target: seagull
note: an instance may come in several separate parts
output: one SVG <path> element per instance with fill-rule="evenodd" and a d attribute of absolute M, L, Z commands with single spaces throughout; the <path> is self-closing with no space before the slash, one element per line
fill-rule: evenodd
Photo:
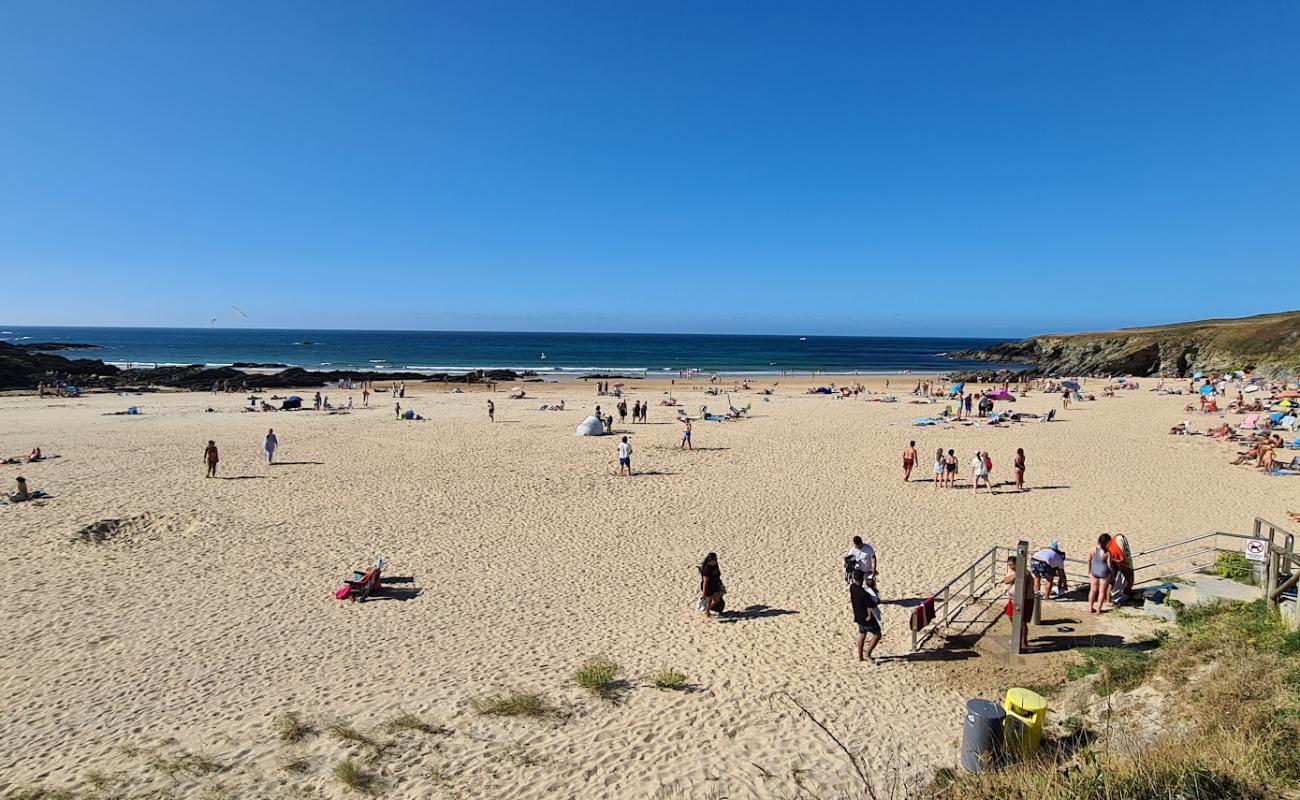
<path fill-rule="evenodd" d="M 246 313 L 237 307 L 232 305 L 231 308 L 236 312 L 243 318 L 247 318 L 248 316 Z"/>

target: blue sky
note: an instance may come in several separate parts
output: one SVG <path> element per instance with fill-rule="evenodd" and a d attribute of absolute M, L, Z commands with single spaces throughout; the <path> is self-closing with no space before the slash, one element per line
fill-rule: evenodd
<path fill-rule="evenodd" d="M 1011 336 L 1263 312 L 1300 306 L 1294 290 L 1300 227 L 1300 2 L 921 2 L 917 3 L 623 2 L 64 2 L 8 3 L 0 31 L 0 269 L 5 276 L 0 322 L 15 324 L 238 325 L 242 326 Z"/>

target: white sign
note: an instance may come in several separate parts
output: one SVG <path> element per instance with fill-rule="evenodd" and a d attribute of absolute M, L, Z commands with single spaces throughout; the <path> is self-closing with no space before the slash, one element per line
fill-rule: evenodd
<path fill-rule="evenodd" d="M 1248 539 L 1245 544 L 1245 557 L 1250 560 L 1255 561 L 1262 562 L 1267 559 L 1269 544 L 1267 540 L 1259 539 Z"/>

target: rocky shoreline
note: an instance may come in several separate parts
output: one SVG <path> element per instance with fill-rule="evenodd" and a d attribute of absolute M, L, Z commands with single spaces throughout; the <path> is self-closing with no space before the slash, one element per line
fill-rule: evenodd
<path fill-rule="evenodd" d="M 438 373 L 351 371 L 311 371 L 300 368 L 277 369 L 284 365 L 235 365 L 250 369 L 276 369 L 272 372 L 245 372 L 235 367 L 207 367 L 200 365 L 131 369 L 123 369 L 96 359 L 72 359 L 43 352 L 47 344 L 21 346 L 0 342 L 0 391 L 33 389 L 40 383 L 62 383 L 89 389 L 148 391 L 166 388 L 201 391 L 211 389 L 214 384 L 242 390 L 302 388 L 332 384 L 340 380 L 385 382 L 400 381 L 429 381 L 453 383 L 476 383 L 533 379 L 535 374 L 510 370 L 479 370 L 462 373 Z M 65 345 L 63 349 L 91 348 L 95 345 Z"/>

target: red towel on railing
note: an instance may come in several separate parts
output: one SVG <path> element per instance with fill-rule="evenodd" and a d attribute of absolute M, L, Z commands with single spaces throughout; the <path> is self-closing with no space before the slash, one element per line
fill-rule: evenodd
<path fill-rule="evenodd" d="M 917 606 L 913 610 L 910 621 L 910 627 L 912 631 L 922 631 L 934 618 L 935 597 L 930 597 L 925 599 Z"/>

